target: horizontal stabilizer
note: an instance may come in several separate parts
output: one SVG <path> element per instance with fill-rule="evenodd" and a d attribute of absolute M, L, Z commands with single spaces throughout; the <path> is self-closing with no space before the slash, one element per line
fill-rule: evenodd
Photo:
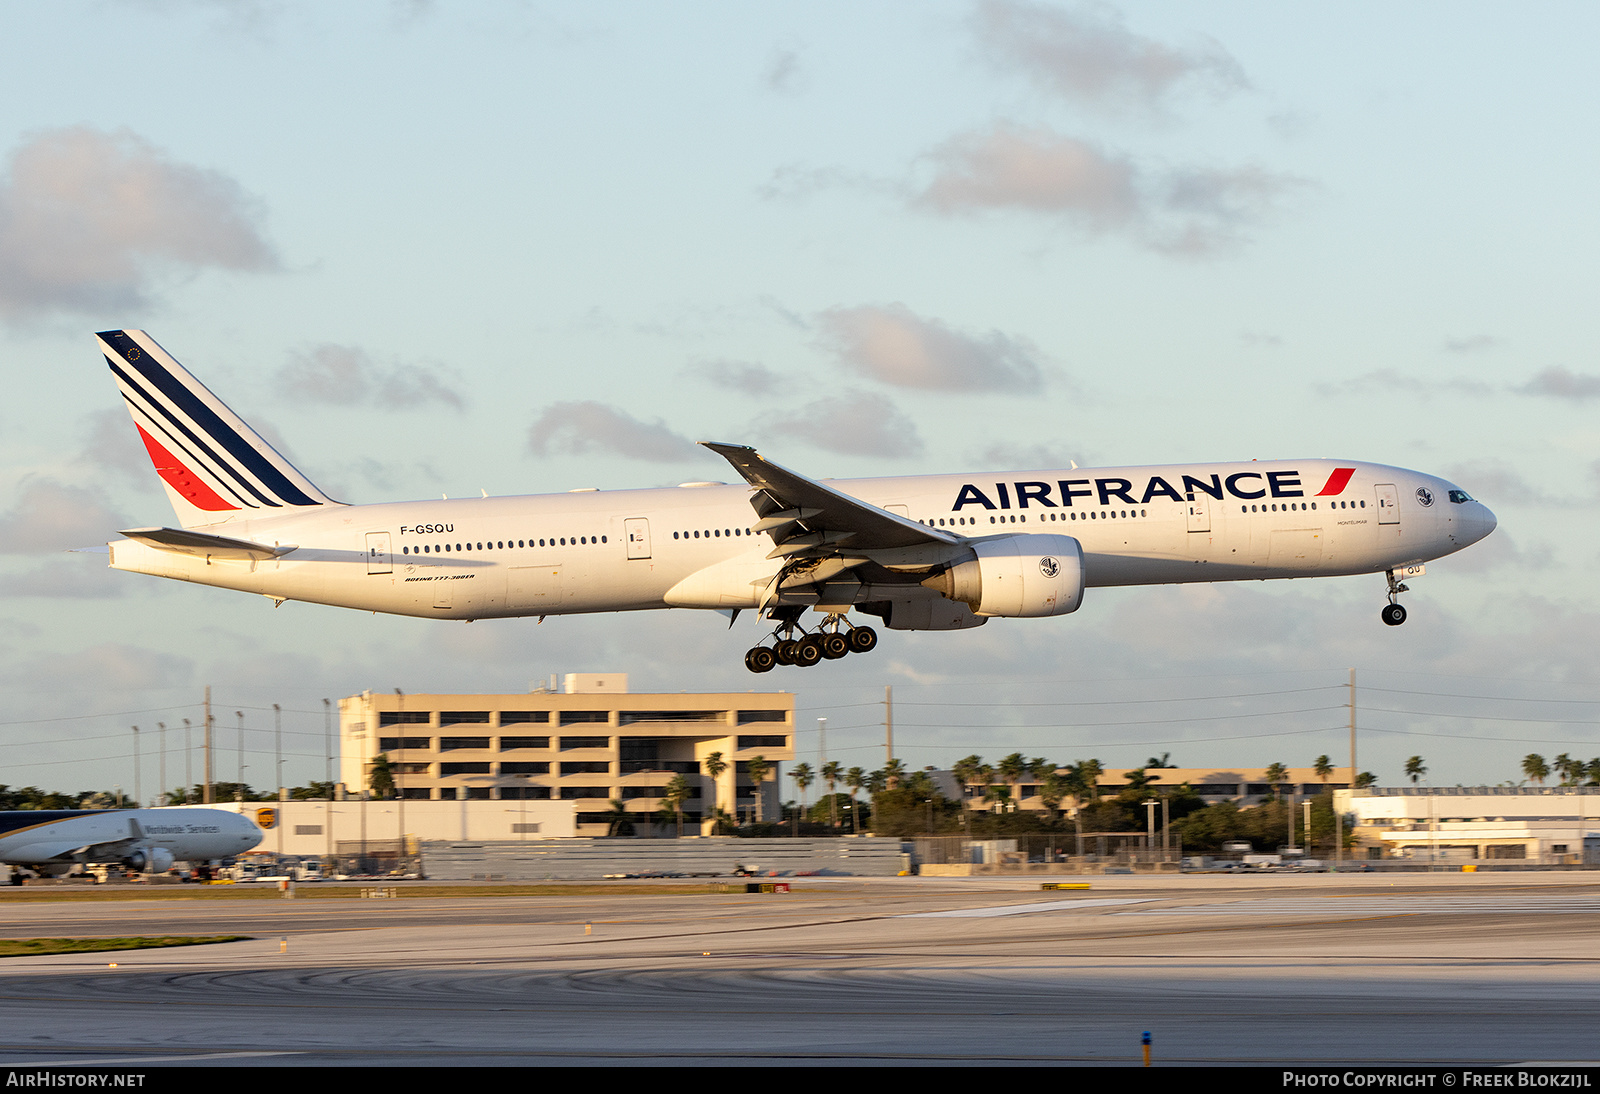
<path fill-rule="evenodd" d="M 200 557 L 263 560 L 281 557 L 298 549 L 298 545 L 267 545 L 192 531 L 167 528 L 142 528 L 122 531 L 120 534 L 154 548 Z"/>

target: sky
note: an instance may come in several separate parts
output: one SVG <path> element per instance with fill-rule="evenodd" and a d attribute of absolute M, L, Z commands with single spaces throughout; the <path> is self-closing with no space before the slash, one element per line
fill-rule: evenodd
<path fill-rule="evenodd" d="M 0 372 L 15 395 L 0 407 L 0 783 L 154 794 L 156 722 L 167 723 L 171 777 L 182 723 L 214 689 L 221 778 L 236 778 L 241 713 L 246 782 L 273 784 L 273 703 L 282 707 L 288 785 L 322 777 L 323 700 L 370 690 L 518 692 L 559 672 L 628 671 L 634 691 L 782 689 L 797 693 L 800 756 L 816 762 L 815 718 L 828 717 L 830 757 L 871 768 L 883 763 L 883 688 L 894 688 L 896 754 L 913 767 L 1011 753 L 1128 767 L 1165 753 L 1184 767 L 1347 762 L 1347 674 L 1356 669 L 1360 767 L 1392 786 L 1417 754 L 1435 785 L 1517 782 L 1524 754 L 1600 756 L 1600 586 L 1597 272 L 1600 102 L 1590 47 L 1600 29 L 1594 5 L 938 2 L 769 4 L 81 2 L 41 6 L 4 0 L 6 64 L 0 66 Z M 1498 531 L 1414 581 L 1403 628 L 1382 625 L 1383 577 L 1091 590 L 1077 614 L 950 633 L 886 633 L 873 655 L 750 677 L 741 655 L 765 633 L 753 620 L 682 611 L 464 623 L 379 617 L 106 571 L 104 556 L 69 552 L 172 517 L 90 335 L 119 326 L 145 328 L 331 495 L 354 502 L 646 486 L 731 476 L 696 440 L 735 440 L 814 477 L 1326 456 L 1386 463 L 1448 476 L 1496 511 Z"/>

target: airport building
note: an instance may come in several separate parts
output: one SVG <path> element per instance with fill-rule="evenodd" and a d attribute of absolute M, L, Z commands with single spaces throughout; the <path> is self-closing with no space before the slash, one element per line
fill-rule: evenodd
<path fill-rule="evenodd" d="M 1371 788 L 1335 793 L 1335 808 L 1354 817 L 1357 844 L 1368 857 L 1433 862 L 1501 861 L 1543 865 L 1600 865 L 1600 787 L 1409 787 Z"/>
<path fill-rule="evenodd" d="M 571 803 L 578 836 L 607 835 L 616 819 L 611 801 L 620 800 L 642 835 L 663 805 L 669 781 L 681 775 L 690 786 L 682 808 L 686 833 L 699 834 L 718 807 L 739 820 L 779 819 L 782 764 L 794 758 L 794 695 L 783 692 L 688 693 L 629 693 L 626 673 L 565 675 L 562 687 L 519 694 L 412 694 L 367 692 L 340 700 L 341 781 L 350 795 L 370 787 L 375 759 L 385 756 L 398 797 L 409 803 L 480 802 Z M 749 763 L 759 757 L 767 766 L 759 786 L 750 778 Z M 714 780 L 706 771 L 714 755 L 726 766 Z"/>

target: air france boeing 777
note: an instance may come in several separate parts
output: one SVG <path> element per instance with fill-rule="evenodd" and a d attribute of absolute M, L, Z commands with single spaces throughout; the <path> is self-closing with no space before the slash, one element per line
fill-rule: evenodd
<path fill-rule="evenodd" d="M 1355 461 L 1318 459 L 818 481 L 770 462 L 748 446 L 707 442 L 747 484 L 689 483 L 670 488 L 356 505 L 329 499 L 143 331 L 98 333 L 99 344 L 177 513 L 179 526 L 130 529 L 109 545 L 114 568 L 296 600 L 404 615 L 464 620 L 671 608 L 757 612 L 775 624 L 774 643 L 749 649 L 745 664 L 758 673 L 782 664 L 811 665 L 875 647 L 876 631 L 852 622 L 850 612 L 876 617 L 893 630 L 951 630 L 980 626 L 992 617 L 1046 617 L 1075 612 L 1088 587 L 1368 574 L 1387 576 L 1383 622 L 1398 626 L 1407 616 L 1397 597 L 1428 562 L 1482 540 L 1497 524 L 1490 510 L 1450 482 L 1414 471 Z M 813 628 L 801 623 L 808 610 L 822 617 Z"/>

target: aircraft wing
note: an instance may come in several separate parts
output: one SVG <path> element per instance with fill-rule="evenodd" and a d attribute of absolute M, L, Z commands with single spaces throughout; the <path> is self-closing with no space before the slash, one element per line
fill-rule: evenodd
<path fill-rule="evenodd" d="M 265 560 L 284 556 L 297 549 L 297 545 L 269 545 L 192 531 L 166 528 L 141 528 L 123 531 L 119 534 L 154 548 L 200 557 Z"/>
<path fill-rule="evenodd" d="M 703 441 L 704 446 L 724 457 L 756 491 L 751 500 L 759 518 L 753 530 L 770 534 L 776 546 L 770 558 L 854 558 L 860 561 L 876 561 L 892 567 L 897 563 L 925 566 L 966 544 L 963 537 L 931 527 L 868 503 L 766 460 L 752 447 Z"/>

